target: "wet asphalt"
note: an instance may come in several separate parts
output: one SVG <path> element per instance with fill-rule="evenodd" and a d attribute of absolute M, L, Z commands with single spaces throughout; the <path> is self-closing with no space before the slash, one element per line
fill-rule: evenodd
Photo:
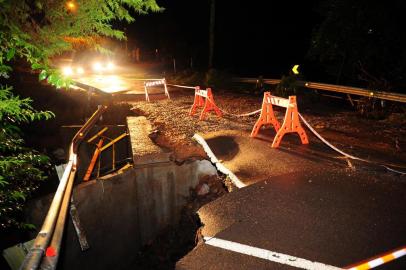
<path fill-rule="evenodd" d="M 203 224 L 202 235 L 218 238 L 289 255 L 342 268 L 405 245 L 406 241 L 406 178 L 386 171 L 379 167 L 353 162 L 350 168 L 347 162 L 321 144 L 311 139 L 311 145 L 300 145 L 299 140 L 293 134 L 283 141 L 280 149 L 271 149 L 271 136 L 263 132 L 261 139 L 250 139 L 246 131 L 220 131 L 209 134 L 205 134 L 205 138 L 216 156 L 248 186 L 227 195 L 201 208 L 198 213 Z M 177 264 L 177 269 L 298 269 L 292 267 L 241 254 L 204 244 L 200 244 Z M 404 257 L 376 269 L 406 269 L 406 258 Z"/>
<path fill-rule="evenodd" d="M 383 168 L 360 162 L 347 161 L 318 141 L 310 135 L 310 145 L 301 145 L 295 135 L 286 136 L 279 149 L 271 149 L 273 133 L 269 131 L 262 132 L 257 139 L 249 138 L 249 131 L 222 131 L 203 135 L 219 160 L 239 177 L 248 187 L 229 194 L 199 209 L 199 215 L 204 226 L 201 234 L 294 256 L 343 268 L 352 264 L 391 250 L 406 244 L 406 178 L 388 172 Z M 206 245 L 202 243 L 177 263 L 177 269 L 297 269 L 292 267 Z M 122 76 L 124 90 L 132 90 L 124 95 L 143 99 L 143 82 Z M 402 258 L 376 269 L 406 269 L 406 258 Z M 95 78 L 88 78 L 94 83 L 101 83 Z M 153 89 L 152 94 L 159 93 L 160 89 Z"/>

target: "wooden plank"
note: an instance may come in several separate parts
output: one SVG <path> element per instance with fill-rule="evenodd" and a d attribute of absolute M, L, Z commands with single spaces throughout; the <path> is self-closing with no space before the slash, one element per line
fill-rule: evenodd
<path fill-rule="evenodd" d="M 83 179 L 83 181 L 88 181 L 90 178 L 91 174 L 93 170 L 98 157 L 101 151 L 100 149 L 103 144 L 103 139 L 100 139 L 100 140 L 97 145 L 97 147 L 94 152 L 93 156 L 90 163 L 85 175 Z"/>
<path fill-rule="evenodd" d="M 106 131 L 107 131 L 108 127 L 105 127 L 87 141 L 89 143 L 96 139 L 96 138 L 100 136 Z"/>
<path fill-rule="evenodd" d="M 111 141 L 100 149 L 100 153 L 101 152 L 108 148 L 115 143 L 128 135 L 127 133 L 124 133 L 122 134 L 116 138 Z"/>

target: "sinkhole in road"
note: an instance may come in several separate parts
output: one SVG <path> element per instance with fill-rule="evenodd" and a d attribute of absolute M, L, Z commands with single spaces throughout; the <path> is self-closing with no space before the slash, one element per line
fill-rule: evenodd
<path fill-rule="evenodd" d="M 188 160 L 179 165 L 173 162 L 129 169 L 122 173 L 116 174 L 79 184 L 74 188 L 73 197 L 90 249 L 81 251 L 74 227 L 69 219 L 62 246 L 58 269 L 175 269 L 175 263 L 195 247 L 198 230 L 202 225 L 196 211 L 203 205 L 227 193 L 224 183 L 225 179 L 222 175 L 218 175 L 216 168 L 207 160 Z M 41 213 L 45 216 L 47 200 L 43 198 L 34 202 L 30 213 Z M 42 216 L 33 216 L 30 220 L 42 220 Z"/>
<path fill-rule="evenodd" d="M 83 183 L 80 179 L 88 165 L 94 150 L 90 145 L 83 143 L 80 149 L 78 175 L 73 195 L 80 219 L 90 247 L 87 251 L 81 251 L 70 217 L 67 222 L 58 265 L 59 269 L 174 269 L 176 261 L 188 253 L 195 245 L 196 232 L 201 225 L 196 210 L 202 205 L 216 199 L 227 192 L 223 184 L 225 178 L 218 174 L 210 162 L 203 160 L 185 160 L 182 164 L 171 162 L 138 168 L 129 169 L 123 173 L 117 174 L 113 172 L 104 177 Z M 89 96 L 85 93 L 76 91 L 63 92 L 55 91 L 51 87 L 41 86 L 41 91 L 33 91 L 36 95 L 34 99 L 40 104 L 48 104 L 43 109 L 55 112 L 56 118 L 48 122 L 26 127 L 27 143 L 31 146 L 49 153 L 55 166 L 65 162 L 66 157 L 71 139 L 86 119 L 96 108 L 98 104 L 104 104 L 104 98 Z M 93 135 L 105 126 L 108 130 L 104 135 L 112 139 L 126 131 L 126 118 L 134 114 L 128 104 L 113 103 L 89 135 Z M 58 181 L 55 172 L 51 182 L 46 183 L 46 190 L 27 203 L 26 220 L 40 228 L 50 205 Z M 116 159 L 123 162 L 119 167 L 132 158 L 128 147 L 129 141 L 125 139 L 118 142 Z M 101 160 L 101 175 L 111 171 L 111 148 L 105 152 Z M 29 236 L 32 240 L 39 231 L 35 231 Z M 33 89 L 27 86 L 18 89 Z"/>

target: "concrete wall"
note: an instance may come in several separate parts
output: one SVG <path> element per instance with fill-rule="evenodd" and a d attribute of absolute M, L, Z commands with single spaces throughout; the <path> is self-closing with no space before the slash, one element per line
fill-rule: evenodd
<path fill-rule="evenodd" d="M 216 169 L 207 160 L 187 162 L 179 166 L 170 161 L 172 154 L 157 146 L 150 137 L 152 126 L 145 117 L 127 117 L 131 146 L 130 151 L 134 161 L 134 168 L 128 170 L 123 173 L 79 184 L 74 188 L 73 195 L 74 200 L 82 226 L 86 234 L 90 249 L 82 253 L 70 216 L 68 220 L 59 260 L 58 269 L 134 269 L 133 259 L 140 247 L 155 239 L 159 232 L 169 225 L 175 225 L 179 222 L 180 213 L 189 195 L 190 188 L 194 188 L 198 183 L 200 175 L 211 175 L 217 173 Z M 31 209 L 27 209 L 28 221 L 40 228 L 47 212 L 53 196 L 47 196 L 29 203 Z M 87 166 L 90 157 L 93 151 L 89 151 L 89 145 L 82 144 L 79 155 L 80 166 L 76 181 L 80 182 Z M 123 146 L 128 147 L 128 143 L 124 142 Z"/>
<path fill-rule="evenodd" d="M 82 253 L 72 223 L 69 218 L 58 269 L 129 269 L 132 262 L 132 258 L 141 246 L 153 240 L 162 229 L 171 224 L 176 225 L 179 219 L 181 210 L 189 193 L 189 189 L 197 185 L 199 176 L 203 174 L 216 174 L 215 170 L 208 161 L 195 161 L 178 166 L 173 163 L 156 164 L 142 168 L 131 169 L 123 173 L 111 177 L 106 180 L 96 180 L 78 185 L 74 190 L 74 200 L 90 246 L 89 250 Z M 49 199 L 44 198 L 44 200 L 35 202 L 30 213 L 36 213 L 37 224 L 41 224 L 41 218 L 47 211 L 46 203 Z"/>

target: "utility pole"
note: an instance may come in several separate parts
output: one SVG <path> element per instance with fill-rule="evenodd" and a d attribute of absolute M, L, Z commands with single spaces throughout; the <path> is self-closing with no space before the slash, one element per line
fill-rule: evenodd
<path fill-rule="evenodd" d="M 210 21 L 209 40 L 209 63 L 208 65 L 209 69 L 213 67 L 214 46 L 215 33 L 215 0 L 210 0 Z"/>

